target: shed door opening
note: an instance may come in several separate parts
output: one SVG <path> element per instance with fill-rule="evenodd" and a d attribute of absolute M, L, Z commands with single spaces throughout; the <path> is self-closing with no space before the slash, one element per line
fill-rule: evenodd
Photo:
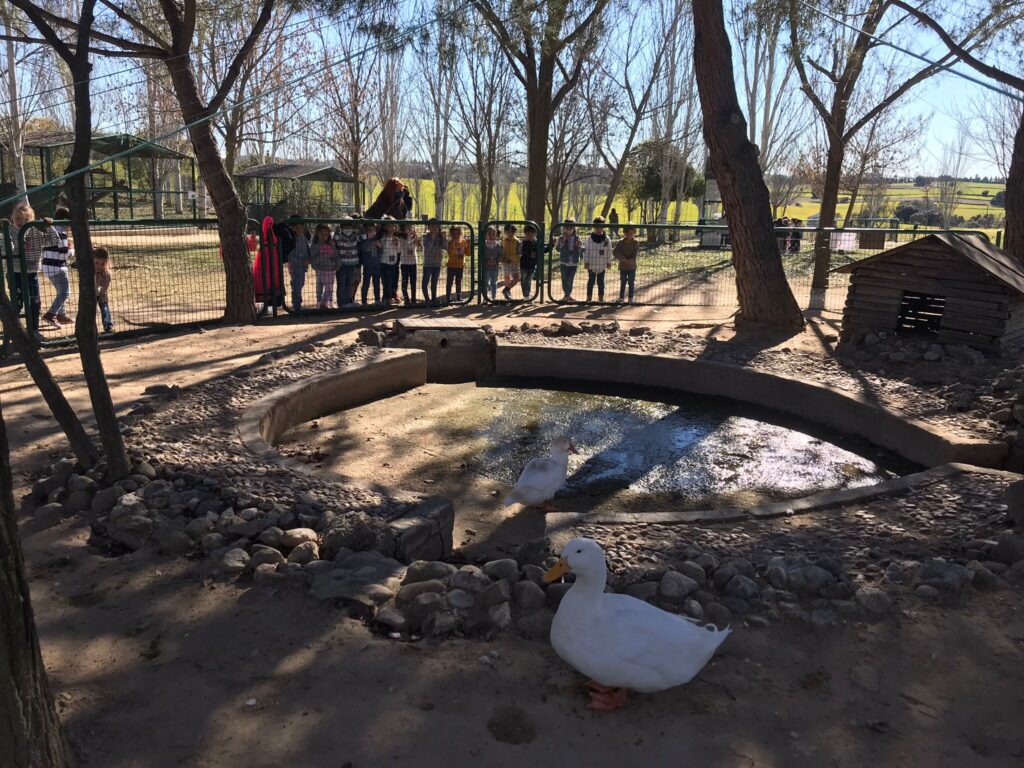
<path fill-rule="evenodd" d="M 939 332 L 945 307 L 946 298 L 942 296 L 904 291 L 901 300 L 897 327 L 900 332 L 935 334 Z"/>

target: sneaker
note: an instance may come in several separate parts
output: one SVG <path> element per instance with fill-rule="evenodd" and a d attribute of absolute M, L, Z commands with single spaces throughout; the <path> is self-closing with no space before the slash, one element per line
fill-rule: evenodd
<path fill-rule="evenodd" d="M 511 300 L 512 298 L 510 290 L 508 288 L 504 288 L 506 289 L 503 289 L 503 296 L 506 301 Z"/>
<path fill-rule="evenodd" d="M 62 324 L 70 324 L 74 323 L 74 319 L 63 313 L 61 313 L 56 316 L 56 320 Z"/>
<path fill-rule="evenodd" d="M 37 331 L 31 334 L 32 337 L 37 344 L 41 344 L 45 342 L 46 338 L 42 334 Z"/>
<path fill-rule="evenodd" d="M 60 325 L 57 321 L 52 313 L 47 312 L 47 313 L 43 315 L 41 319 L 45 323 L 51 328 L 60 329 Z"/>
<path fill-rule="evenodd" d="M 111 333 L 115 330 L 113 325 L 107 325 L 109 326 L 104 326 L 103 332 L 106 333 Z"/>

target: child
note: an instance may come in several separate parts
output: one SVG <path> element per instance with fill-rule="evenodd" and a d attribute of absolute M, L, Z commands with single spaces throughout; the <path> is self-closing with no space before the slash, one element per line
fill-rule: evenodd
<path fill-rule="evenodd" d="M 492 302 L 496 300 L 497 280 L 500 266 L 503 256 L 503 246 L 498 240 L 498 230 L 494 227 L 487 228 L 484 247 L 485 295 L 489 289 Z"/>
<path fill-rule="evenodd" d="M 564 222 L 561 235 L 555 243 L 555 248 L 559 254 L 561 278 L 563 293 L 562 302 L 568 302 L 575 301 L 572 295 L 574 283 L 583 246 L 582 242 L 576 231 L 576 221 L 570 218 Z"/>
<path fill-rule="evenodd" d="M 593 221 L 594 227 L 591 235 L 584 243 L 583 260 L 588 272 L 587 295 L 587 302 L 591 302 L 595 283 L 598 289 L 598 301 L 603 303 L 605 288 L 605 274 L 612 262 L 612 254 L 611 243 L 604 231 L 605 218 L 598 216 Z"/>
<path fill-rule="evenodd" d="M 100 314 L 104 333 L 112 332 L 114 328 L 112 317 L 109 307 L 109 289 L 112 278 L 110 260 L 107 250 L 102 247 L 94 247 L 92 253 L 94 265 L 94 275 L 96 291 L 96 299 Z"/>
<path fill-rule="evenodd" d="M 537 230 L 533 225 L 527 224 L 524 228 L 524 236 L 521 245 L 519 267 L 523 299 L 529 299 L 532 292 L 532 280 L 539 258 L 539 244 L 537 240 Z"/>
<path fill-rule="evenodd" d="M 288 218 L 292 235 L 292 241 L 290 251 L 285 252 L 290 274 L 293 311 L 297 314 L 301 311 L 302 299 L 302 293 L 306 277 L 306 271 L 311 263 L 311 257 L 310 244 L 307 236 L 305 224 L 301 223 L 298 216 L 294 215 Z"/>
<path fill-rule="evenodd" d="M 623 229 L 623 239 L 614 244 L 613 253 L 617 261 L 620 274 L 620 282 L 619 303 L 623 302 L 625 297 L 625 291 L 628 283 L 628 303 L 633 304 L 634 294 L 635 278 L 637 267 L 637 259 L 639 251 L 639 243 L 635 238 L 635 227 L 631 224 L 626 224 Z"/>
<path fill-rule="evenodd" d="M 400 259 L 400 263 L 403 303 L 407 305 L 412 305 L 416 303 L 417 255 L 420 245 L 420 240 L 417 230 L 413 225 L 403 225 L 403 247 Z"/>
<path fill-rule="evenodd" d="M 423 260 L 422 292 L 425 300 L 433 304 L 437 304 L 437 286 L 441 271 L 443 254 L 446 252 L 448 243 L 436 219 L 432 219 L 428 222 L 426 234 L 422 237 Z"/>
<path fill-rule="evenodd" d="M 66 307 L 70 292 L 68 261 L 73 254 L 69 246 L 69 238 L 63 226 L 55 226 L 54 229 L 59 238 L 58 244 L 44 245 L 42 257 L 42 270 L 54 286 L 56 295 L 47 313 L 43 314 L 43 320 L 52 327 L 59 328 L 61 324 L 70 324 L 74 320 L 66 314 Z M 68 208 L 58 207 L 55 211 L 55 217 L 59 220 L 67 220 L 71 217 Z"/>
<path fill-rule="evenodd" d="M 456 301 L 461 302 L 461 292 L 465 260 L 469 253 L 470 244 L 464 239 L 461 227 L 452 226 L 449 231 L 449 236 L 446 287 L 446 301 L 451 304 L 451 294 L 453 282 L 456 286 Z"/>
<path fill-rule="evenodd" d="M 339 266 L 336 272 L 337 284 L 337 303 L 339 307 L 351 308 L 357 306 L 355 299 L 360 263 L 358 247 L 361 236 L 353 222 L 342 222 L 334 232 L 333 239 L 338 256 L 338 262 Z"/>
<path fill-rule="evenodd" d="M 12 213 L 12 223 L 11 236 L 16 248 L 13 261 L 13 273 L 10 278 L 13 285 L 13 297 L 15 301 L 25 307 L 26 324 L 29 334 L 38 342 L 45 340 L 38 331 L 41 307 L 40 300 L 38 274 L 41 268 L 43 250 L 48 247 L 59 246 L 60 238 L 48 219 L 44 219 L 45 228 L 29 227 L 25 231 L 23 241 L 19 236 L 19 231 L 35 219 L 35 212 L 28 203 L 20 203 Z M 23 243 L 23 254 L 26 272 L 22 275 L 21 259 L 18 251 L 19 243 Z"/>
<path fill-rule="evenodd" d="M 311 246 L 311 263 L 316 275 L 316 295 L 319 309 L 329 309 L 333 307 L 335 274 L 339 268 L 339 259 L 337 251 L 331 237 L 331 231 L 328 224 L 318 224 L 315 230 L 314 241 Z"/>
<path fill-rule="evenodd" d="M 372 281 L 375 304 L 380 304 L 381 296 L 381 243 L 378 237 L 378 232 L 376 224 L 368 223 L 365 228 L 365 235 L 358 243 L 359 260 L 362 267 L 363 276 L 362 283 L 362 305 L 366 307 L 368 292 Z"/>
<path fill-rule="evenodd" d="M 505 273 L 505 283 L 503 291 L 503 295 L 506 300 L 511 300 L 511 290 L 520 280 L 519 262 L 520 256 L 520 241 L 516 235 L 516 226 L 507 223 L 504 227 L 504 236 L 502 240 L 502 246 L 503 252 L 502 261 Z"/>
<path fill-rule="evenodd" d="M 398 236 L 397 223 L 384 223 L 384 233 L 380 240 L 381 246 L 381 265 L 384 300 L 386 304 L 393 305 L 400 303 L 397 295 L 398 289 L 399 263 L 404 244 Z M 384 220 L 392 217 L 385 216 Z"/>

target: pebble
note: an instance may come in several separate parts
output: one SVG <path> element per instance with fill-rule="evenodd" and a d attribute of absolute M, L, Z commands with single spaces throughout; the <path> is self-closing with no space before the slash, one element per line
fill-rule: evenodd
<path fill-rule="evenodd" d="M 520 571 L 518 563 L 513 559 L 498 559 L 486 563 L 483 567 L 483 571 L 485 575 L 494 580 L 498 580 L 503 579 L 511 585 L 517 582 L 520 576 Z"/>
<path fill-rule="evenodd" d="M 316 542 L 307 540 L 300 543 L 289 553 L 287 561 L 291 563 L 296 563 L 300 565 L 306 565 L 314 561 L 319 559 L 319 550 Z"/>
<path fill-rule="evenodd" d="M 891 600 L 883 590 L 871 587 L 863 587 L 855 593 L 855 598 L 856 602 L 869 612 L 876 615 L 883 615 L 890 612 L 892 608 Z"/>
<path fill-rule="evenodd" d="M 389 607 L 384 607 L 377 611 L 374 617 L 374 623 L 382 626 L 389 630 L 396 632 L 406 631 L 407 623 L 405 616 L 399 610 Z"/>
<path fill-rule="evenodd" d="M 446 585 L 442 581 L 435 579 L 424 581 L 416 582 L 402 586 L 398 593 L 396 601 L 399 608 L 411 602 L 420 595 L 428 593 L 435 593 L 443 595 L 447 590 Z"/>
<path fill-rule="evenodd" d="M 544 590 L 532 581 L 525 580 L 514 584 L 511 586 L 511 596 L 514 604 L 518 609 L 529 610 L 538 609 L 544 606 L 546 598 Z M 449 593 L 449 602 L 451 601 L 451 597 Z"/>
<path fill-rule="evenodd" d="M 475 596 L 461 589 L 456 589 L 447 592 L 447 600 L 449 607 L 459 610 L 470 610 L 475 604 L 476 600 Z"/>
<path fill-rule="evenodd" d="M 297 547 L 301 544 L 309 542 L 316 543 L 318 540 L 318 534 L 312 528 L 295 528 L 290 530 L 284 531 L 279 535 L 279 545 L 287 549 L 291 549 Z"/>
<path fill-rule="evenodd" d="M 511 608 L 508 602 L 504 602 L 489 606 L 487 612 L 488 618 L 495 627 L 500 630 L 507 629 L 512 623 L 512 617 Z"/>
<path fill-rule="evenodd" d="M 698 589 L 698 585 L 695 580 L 677 571 L 668 571 L 661 579 L 659 583 L 658 592 L 659 596 L 667 600 L 675 602 L 680 602 L 694 591 Z"/>
<path fill-rule="evenodd" d="M 420 560 L 409 564 L 403 583 L 408 584 L 430 580 L 446 580 L 458 570 L 455 566 L 441 561 L 426 561 Z"/>
<path fill-rule="evenodd" d="M 228 549 L 222 558 L 221 563 L 222 570 L 229 573 L 238 573 L 243 571 L 250 566 L 250 554 L 243 549 L 239 548 Z"/>
<path fill-rule="evenodd" d="M 925 599 L 934 599 L 939 597 L 941 593 L 936 587 L 923 584 L 915 588 L 915 594 L 919 597 Z"/>
<path fill-rule="evenodd" d="M 485 589 L 480 592 L 477 598 L 477 604 L 482 607 L 486 608 L 503 603 L 507 603 L 511 597 L 511 589 L 508 582 L 503 579 L 492 583 Z"/>

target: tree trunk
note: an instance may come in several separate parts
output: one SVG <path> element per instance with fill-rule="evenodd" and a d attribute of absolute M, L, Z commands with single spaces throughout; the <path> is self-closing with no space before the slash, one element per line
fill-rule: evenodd
<path fill-rule="evenodd" d="M 6 41 L 7 75 L 7 85 L 8 95 L 10 150 L 15 191 L 19 194 L 25 194 L 27 187 L 24 165 L 24 130 L 20 108 L 20 94 L 18 84 L 18 70 L 15 63 L 17 59 L 15 44 L 12 38 L 15 32 L 9 14 L 13 9 L 7 9 L 4 15 L 4 30 L 9 39 Z"/>
<path fill-rule="evenodd" d="M 63 768 L 70 765 L 69 754 L 55 709 L 40 651 L 16 521 L 11 465 L 5 425 L 0 410 L 0 754 L 4 755 L 3 764 L 12 768 Z"/>
<path fill-rule="evenodd" d="M 75 333 L 84 374 L 98 431 L 107 462 L 106 478 L 111 482 L 128 477 L 131 469 L 99 351 L 96 322 L 97 305 L 94 267 L 87 206 L 86 175 L 81 172 L 68 180 L 66 186 L 68 198 L 72 232 L 79 257 L 77 261 L 79 272 L 79 309 L 75 324 Z M 75 103 L 75 140 L 68 171 L 73 172 L 89 165 L 91 149 L 91 111 L 90 82 L 91 65 L 86 49 L 68 62 L 74 83 Z M 87 3 L 88 17 L 83 10 L 82 29 L 92 29 L 91 4 Z M 79 35 L 79 46 L 85 47 L 89 38 L 86 32 Z M 81 40 L 84 33 L 87 41 Z"/>
<path fill-rule="evenodd" d="M 1012 154 L 1007 179 L 1005 197 L 1005 214 L 1006 220 L 1004 250 L 1020 262 L 1024 263 L 1024 119 L 1022 119 L 1015 136 Z"/>
<path fill-rule="evenodd" d="M 713 169 L 720 188 L 732 242 L 739 306 L 736 325 L 763 325 L 797 331 L 803 327 L 803 317 L 785 276 L 773 227 L 768 193 L 758 161 L 756 150 L 747 137 L 747 127 L 739 106 L 735 87 L 731 48 L 724 21 L 722 0 L 693 0 L 694 31 L 694 68 L 703 114 L 703 131 Z"/>
<path fill-rule="evenodd" d="M 826 170 L 821 197 L 821 205 L 814 249 L 814 268 L 812 282 L 812 290 L 823 290 L 827 288 L 831 259 L 831 232 L 827 229 L 834 227 L 836 223 L 835 219 L 845 151 L 845 146 L 842 141 L 830 141 L 826 164 Z"/>
<path fill-rule="evenodd" d="M 190 124 L 189 133 L 203 181 L 215 207 L 226 278 L 225 322 L 246 324 L 255 322 L 256 314 L 252 269 L 245 241 L 246 213 L 220 154 L 209 119 L 193 125 L 200 118 L 209 116 L 202 105 L 191 68 L 189 56 L 167 58 L 166 63 L 179 99 L 182 116 L 186 124 Z"/>
<path fill-rule="evenodd" d="M 543 226 L 545 219 L 548 149 L 552 116 L 551 104 L 552 90 L 551 80 L 547 80 L 545 85 L 535 85 L 532 94 L 528 88 L 526 103 L 534 106 L 527 111 L 527 181 L 525 214 L 527 218 Z"/>

